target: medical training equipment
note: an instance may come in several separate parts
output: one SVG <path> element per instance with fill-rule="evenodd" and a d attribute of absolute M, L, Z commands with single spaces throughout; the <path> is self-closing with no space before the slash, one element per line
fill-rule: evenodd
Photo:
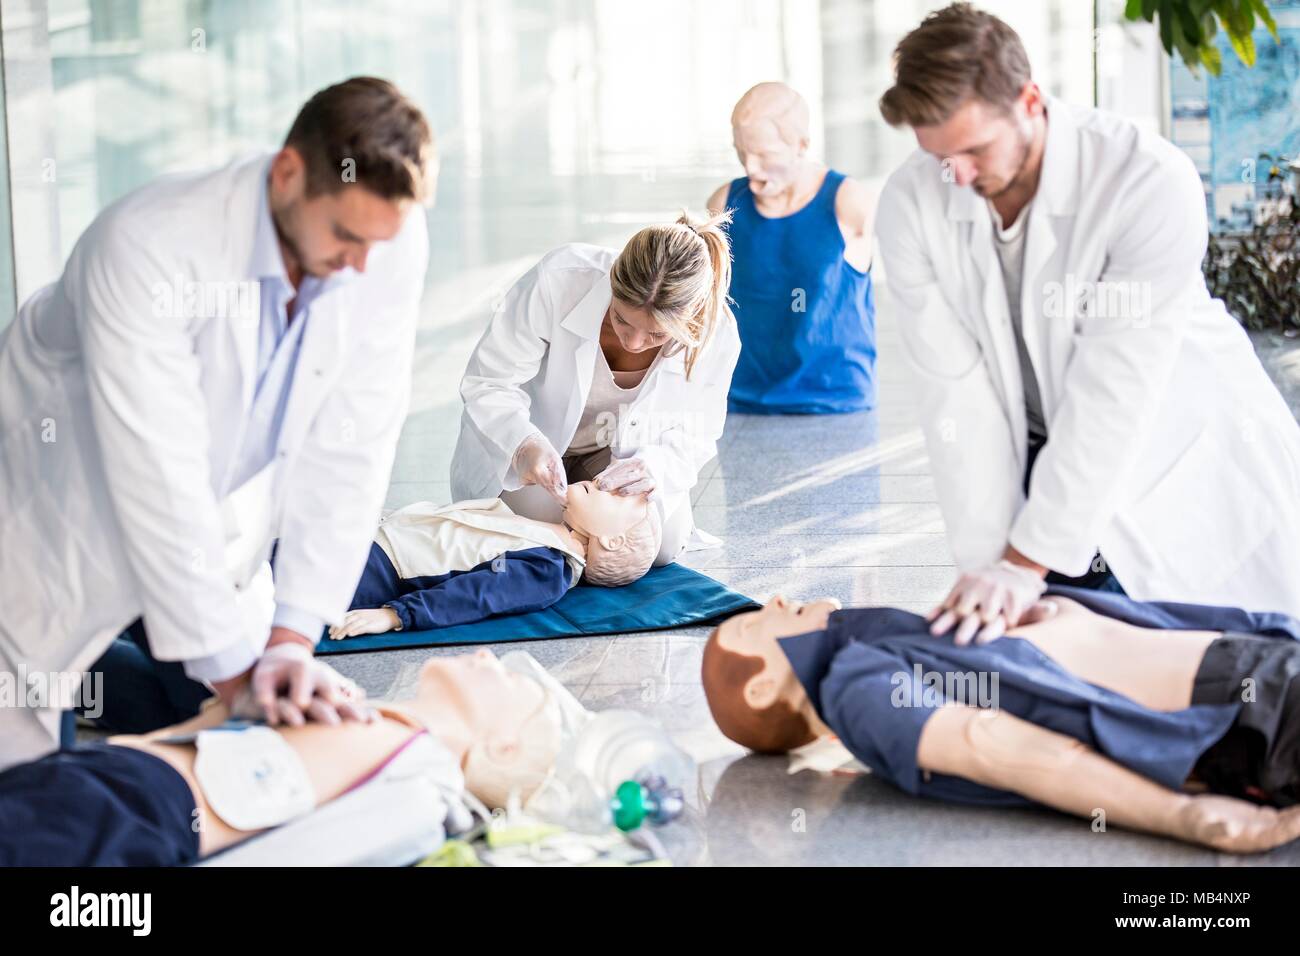
<path fill-rule="evenodd" d="M 315 805 L 315 795 L 307 768 L 298 754 L 279 733 L 267 727 L 255 726 L 241 729 L 221 729 L 200 731 L 195 738 L 196 753 L 194 767 L 196 779 L 214 813 L 234 829 L 248 831 L 277 826 L 311 811 Z"/>

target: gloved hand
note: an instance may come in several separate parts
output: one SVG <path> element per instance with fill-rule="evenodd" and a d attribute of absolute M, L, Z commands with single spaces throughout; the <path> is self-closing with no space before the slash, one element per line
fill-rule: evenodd
<path fill-rule="evenodd" d="M 329 629 L 328 636 L 332 639 L 337 640 L 352 636 L 383 633 L 401 628 L 401 622 L 396 612 L 388 606 L 375 609 L 356 609 L 348 611 L 342 623 Z"/>
<path fill-rule="evenodd" d="M 652 493 L 657 485 L 644 461 L 634 457 L 623 459 L 614 459 L 594 480 L 596 487 L 601 490 L 628 496 Z"/>
<path fill-rule="evenodd" d="M 313 657 L 311 649 L 297 642 L 287 642 L 268 647 L 252 670 L 251 680 L 237 695 L 231 707 L 231 716 L 265 720 L 274 727 L 282 721 L 292 726 L 300 726 L 310 720 L 335 726 L 343 720 L 370 722 L 376 718 L 376 713 L 364 704 L 365 693 L 353 682 Z"/>
<path fill-rule="evenodd" d="M 520 443 L 512 457 L 512 466 L 524 485 L 538 485 L 552 495 L 562 505 L 567 503 L 568 484 L 562 459 L 545 436 L 538 432 L 534 432 Z"/>
<path fill-rule="evenodd" d="M 948 595 L 927 617 L 932 623 L 930 630 L 932 635 L 942 635 L 958 624 L 955 640 L 956 645 L 967 645 L 979 631 L 976 643 L 986 643 L 999 638 L 1007 629 L 1020 625 L 1022 617 L 1046 590 L 1046 582 L 1032 571 L 1003 559 L 992 565 L 961 576 Z"/>

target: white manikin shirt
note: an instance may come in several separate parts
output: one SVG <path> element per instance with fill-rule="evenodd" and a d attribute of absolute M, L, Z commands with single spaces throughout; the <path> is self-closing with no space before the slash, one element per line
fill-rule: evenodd
<path fill-rule="evenodd" d="M 447 574 L 453 571 L 466 571 L 508 552 L 548 546 L 564 553 L 571 572 L 569 587 L 576 585 L 585 567 L 584 555 L 574 549 L 571 543 L 543 523 L 514 514 L 503 500 L 495 498 L 470 500 L 442 506 L 429 502 L 419 502 L 393 512 L 381 521 L 376 540 L 403 579 Z"/>

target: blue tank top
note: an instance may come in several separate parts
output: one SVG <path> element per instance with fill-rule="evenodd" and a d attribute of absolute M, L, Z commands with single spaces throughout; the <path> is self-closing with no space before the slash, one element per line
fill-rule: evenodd
<path fill-rule="evenodd" d="M 835 199 L 844 174 L 829 169 L 819 191 L 803 209 L 782 218 L 766 218 L 757 211 L 746 177 L 732 180 L 726 205 L 734 211 L 729 230 L 734 260 L 731 286 L 742 349 L 730 387 L 729 406 L 733 411 L 757 413 L 839 413 L 867 409 L 875 406 L 875 313 L 870 272 L 862 273 L 844 259 L 845 244 L 835 213 Z"/>

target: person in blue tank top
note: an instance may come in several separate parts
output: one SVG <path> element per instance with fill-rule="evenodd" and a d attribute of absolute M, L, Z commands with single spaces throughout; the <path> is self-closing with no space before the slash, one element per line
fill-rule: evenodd
<path fill-rule="evenodd" d="M 732 114 L 734 144 L 745 175 L 720 187 L 708 200 L 709 211 L 734 210 L 729 230 L 734 262 L 730 288 L 743 348 L 728 392 L 731 411 L 767 414 L 822 414 L 860 411 L 874 407 L 876 391 L 875 306 L 870 269 L 874 200 L 863 185 L 809 158 L 809 109 L 801 95 L 783 83 L 767 82 L 755 86 L 740 99 Z"/>

